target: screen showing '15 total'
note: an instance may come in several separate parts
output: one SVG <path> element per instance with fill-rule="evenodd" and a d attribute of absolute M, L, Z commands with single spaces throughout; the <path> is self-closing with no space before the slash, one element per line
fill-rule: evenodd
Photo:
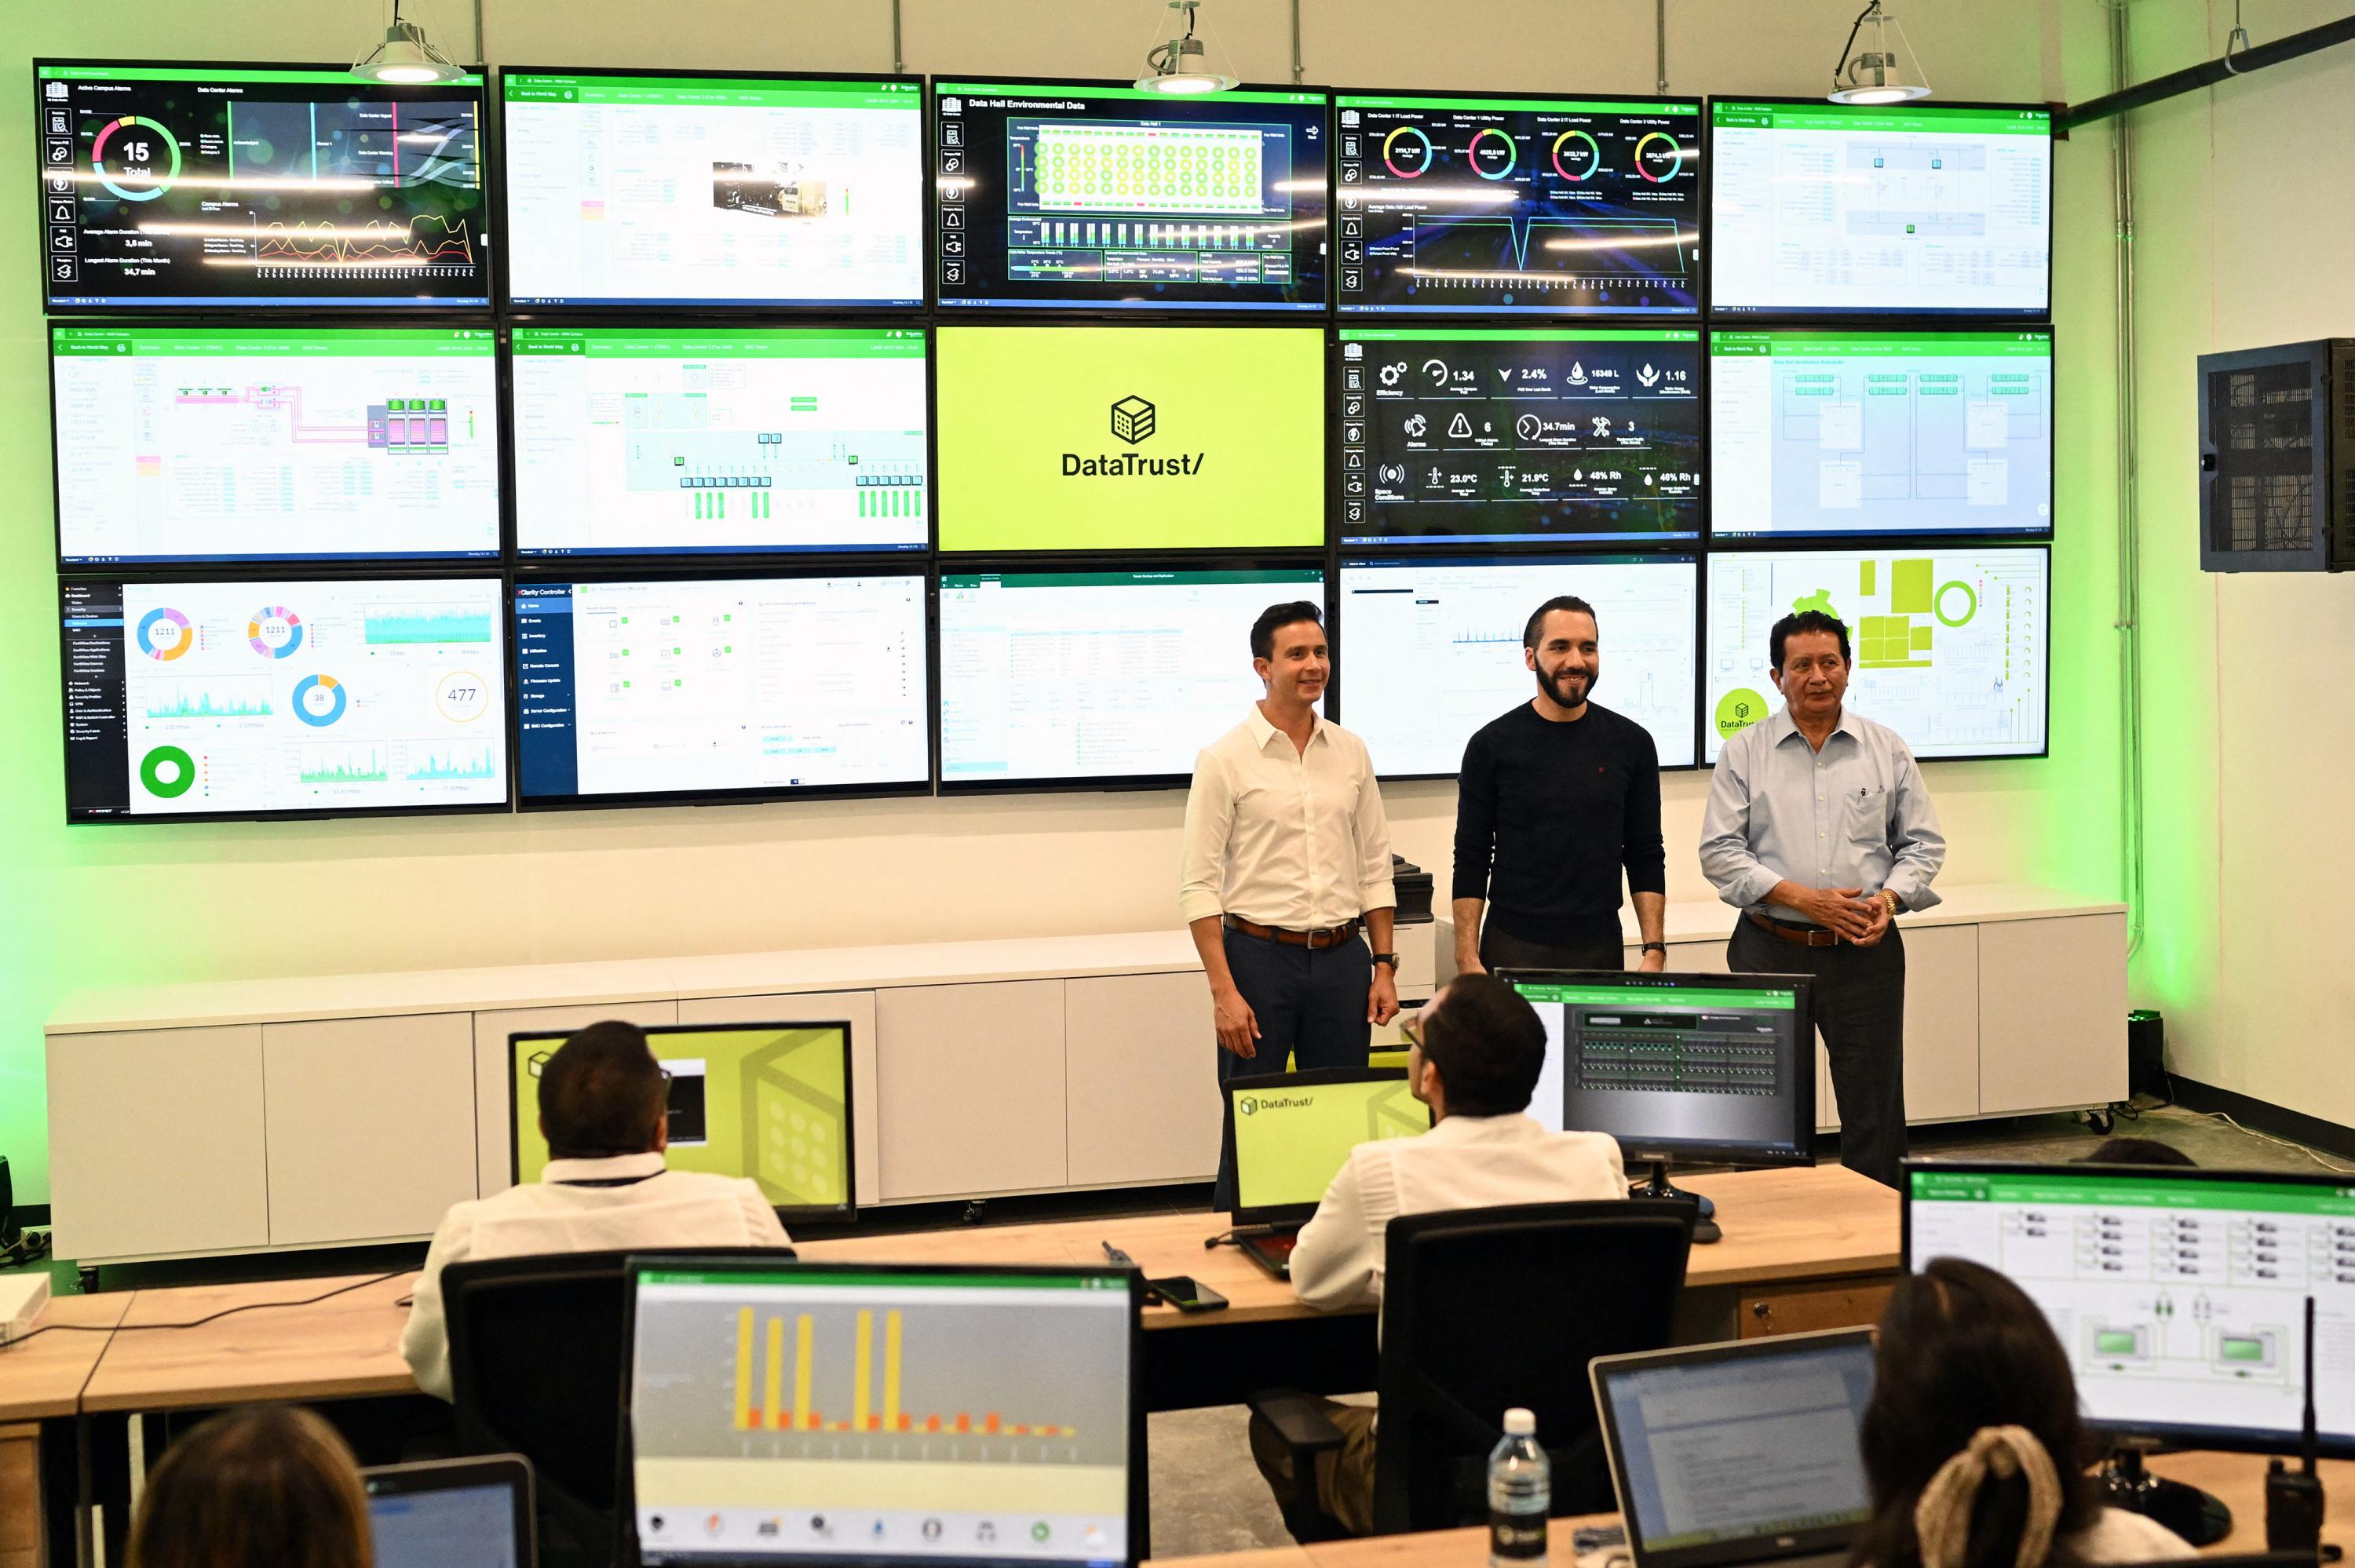
<path fill-rule="evenodd" d="M 46 303 L 51 311 L 159 307 L 487 306 L 490 295 L 480 122 L 485 82 L 478 75 L 423 87 L 364 82 L 345 68 L 205 68 L 112 63 L 42 63 L 36 72 Z"/>
<path fill-rule="evenodd" d="M 936 172 L 939 303 L 943 307 L 1322 311 L 1327 298 L 1327 97 L 1321 90 L 1230 91 L 1190 101 L 1111 82 L 947 83 L 935 82 L 932 163 Z"/>

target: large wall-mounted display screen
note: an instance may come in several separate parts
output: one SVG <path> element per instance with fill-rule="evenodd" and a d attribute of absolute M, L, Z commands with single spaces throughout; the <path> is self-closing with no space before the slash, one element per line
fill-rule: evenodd
<path fill-rule="evenodd" d="M 516 307 L 915 307 L 922 303 L 922 91 L 915 79 L 650 74 L 515 68 L 502 72 L 507 293 Z"/>
<path fill-rule="evenodd" d="M 1701 101 L 1472 97 L 1399 93 L 1337 98 L 1336 299 L 1343 313 L 1519 313 L 1594 315 L 1696 313 L 1700 309 Z"/>
<path fill-rule="evenodd" d="M 1715 331 L 1710 341 L 1711 533 L 1721 537 L 1920 534 L 2043 535 L 2051 531 L 2054 459 L 2051 334 L 2045 329 L 1977 333 L 1881 332 L 1853 330 Z"/>
<path fill-rule="evenodd" d="M 152 583 L 69 578 L 61 585 L 69 821 L 203 815 L 344 814 L 390 810 L 504 808 L 507 800 L 503 591 L 498 578 L 384 578 L 306 581 L 264 578 Z"/>
<path fill-rule="evenodd" d="M 2039 319 L 2049 310 L 2052 126 L 2043 106 L 1936 105 L 1858 106 L 1822 102 L 1712 100 L 1709 189 L 1711 313 L 1853 315 L 1972 314 Z"/>
<path fill-rule="evenodd" d="M 512 331 L 517 553 L 527 556 L 924 550 L 929 543 L 926 347 L 922 328 L 680 327 L 665 328 L 517 327 Z"/>
<path fill-rule="evenodd" d="M 938 334 L 939 547 L 943 552 L 1313 547 L 1324 544 L 1324 334 L 1312 328 L 1071 326 L 942 328 Z"/>
<path fill-rule="evenodd" d="M 1320 90 L 1234 90 L 1188 101 L 1108 81 L 996 82 L 935 81 L 932 165 L 935 173 L 938 301 L 943 309 L 974 306 L 1101 309 L 1323 311 L 1327 299 L 1327 95 Z"/>
<path fill-rule="evenodd" d="M 2047 749 L 2050 657 L 2049 549 L 2043 546 L 1957 546 L 1858 551 L 1719 552 L 1710 557 L 1703 704 L 1705 759 L 1714 762 L 1725 739 L 1783 706 L 1769 673 L 1771 626 L 1784 615 L 1809 609 L 1833 614 L 1849 627 L 1851 658 L 1847 703 L 1855 711 L 1896 731 L 1921 759 L 2042 755 Z"/>
<path fill-rule="evenodd" d="M 1073 570 L 1031 573 L 944 573 L 941 582 L 942 779 L 943 786 L 1185 778 L 1200 750 L 1240 722 L 1265 691 L 1252 669 L 1249 633 L 1255 619 L 1271 605 L 1303 600 L 1324 606 L 1324 573 L 1314 567 L 1276 569 L 1165 570 Z"/>
<path fill-rule="evenodd" d="M 487 307 L 492 293 L 481 127 L 485 79 L 473 74 L 443 85 L 396 86 L 363 81 L 345 67 L 261 67 L 49 61 L 35 65 L 41 248 L 48 309 L 54 311 L 272 306 L 310 309 L 399 306 Z"/>
<path fill-rule="evenodd" d="M 1341 720 L 1367 741 L 1377 771 L 1385 777 L 1448 775 L 1456 772 L 1471 735 L 1536 693 L 1536 678 L 1525 665 L 1522 638 L 1529 614 L 1552 597 L 1572 594 L 1595 607 L 1600 673 L 1591 688 L 1597 702 L 1641 724 L 1653 737 L 1662 767 L 1690 767 L 1694 761 L 1700 576 L 1696 556 L 1344 558 L 1338 604 Z"/>
<path fill-rule="evenodd" d="M 52 400 L 59 559 L 69 566 L 421 558 L 496 558 L 501 550 L 496 334 L 490 329 L 301 327 L 265 322 L 250 325 L 59 325 L 52 329 Z"/>
<path fill-rule="evenodd" d="M 519 580 L 515 592 L 521 800 L 526 806 L 611 804 L 687 798 L 925 789 L 930 779 L 925 577 L 911 573 L 831 577 Z"/>
<path fill-rule="evenodd" d="M 1701 530 L 1701 346 L 1698 330 L 1607 330 L 1344 329 L 1340 334 L 1336 440 L 1342 545 L 1450 545 L 1698 538 Z"/>

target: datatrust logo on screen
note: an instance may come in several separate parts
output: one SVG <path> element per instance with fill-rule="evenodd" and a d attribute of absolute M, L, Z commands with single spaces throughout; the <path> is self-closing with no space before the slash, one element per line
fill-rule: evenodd
<path fill-rule="evenodd" d="M 1199 451 L 1171 458 L 1148 458 L 1134 451 L 1084 456 L 1071 451 L 1061 455 L 1061 472 L 1064 477 L 1181 476 L 1201 472 L 1205 455 Z M 1110 431 L 1116 439 L 1134 446 L 1156 433 L 1157 410 L 1154 403 L 1133 394 L 1110 405 Z"/>

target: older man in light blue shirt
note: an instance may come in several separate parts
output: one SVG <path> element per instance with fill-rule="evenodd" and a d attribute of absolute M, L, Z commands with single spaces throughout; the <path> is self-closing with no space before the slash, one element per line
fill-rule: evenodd
<path fill-rule="evenodd" d="M 1769 632 L 1773 676 L 1785 708 L 1728 739 L 1717 762 L 1700 847 L 1702 870 L 1725 901 L 1743 911 L 1728 947 L 1729 968 L 1738 972 L 1806 973 L 1814 977 L 1817 1021 L 1826 1041 L 1840 1120 L 1842 1164 L 1893 1187 L 1906 1148 L 1902 1061 L 1904 952 L 1892 923 L 1897 914 L 1940 902 L 1932 886 L 1946 848 L 1918 767 L 1902 736 L 1843 706 L 1850 661 L 1847 629 L 1828 613 L 1806 611 L 1785 617 Z"/>

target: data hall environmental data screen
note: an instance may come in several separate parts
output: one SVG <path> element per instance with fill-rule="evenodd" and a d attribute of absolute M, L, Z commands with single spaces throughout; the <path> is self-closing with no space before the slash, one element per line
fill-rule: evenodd
<path fill-rule="evenodd" d="M 165 583 L 69 580 L 61 585 L 69 821 L 95 821 L 164 815 L 257 815 L 506 805 L 502 588 L 497 578 L 306 580 L 259 579 Z"/>
<path fill-rule="evenodd" d="M 1974 314 L 2036 318 L 2049 311 L 2052 124 L 2045 108 L 1906 105 L 1890 107 L 1712 101 L 1710 157 L 1711 312 L 1804 314 Z"/>
<path fill-rule="evenodd" d="M 1637 557 L 1343 559 L 1340 578 L 1340 702 L 1343 723 L 1366 740 L 1377 772 L 1385 777 L 1454 774 L 1475 731 L 1534 696 L 1536 678 L 1525 665 L 1521 636 L 1535 607 L 1558 595 L 1576 595 L 1594 606 L 1601 645 L 1600 675 L 1590 689 L 1598 702 L 1639 724 L 1652 736 L 1661 767 L 1689 767 L 1694 763 L 1699 569 L 1693 556 Z"/>
<path fill-rule="evenodd" d="M 1852 654 L 1847 700 L 1855 711 L 1895 730 L 1919 759 L 2041 755 L 2046 749 L 2049 668 L 2049 550 L 2041 546 L 1956 546 L 1936 548 L 1714 554 L 1709 564 L 1704 714 L 1705 760 L 1714 762 L 1725 740 L 1782 706 L 1768 673 L 1770 628 L 1783 615 L 1813 609 L 1833 614 L 1849 626 Z"/>
<path fill-rule="evenodd" d="M 936 81 L 932 160 L 937 176 L 938 299 L 942 307 L 983 306 L 1322 311 L 1327 301 L 1327 96 L 1321 91 L 1231 91 L 1191 101 L 1109 82 L 998 83 Z"/>
<path fill-rule="evenodd" d="M 154 307 L 488 306 L 490 294 L 480 122 L 485 83 L 478 75 L 425 87 L 364 82 L 344 68 L 210 68 L 100 63 L 44 63 L 36 68 L 42 245 L 47 304 L 50 311 Z"/>
<path fill-rule="evenodd" d="M 913 80 L 554 73 L 519 68 L 502 73 L 508 298 L 517 307 L 613 306 L 917 307 L 922 301 L 922 85 Z"/>
<path fill-rule="evenodd" d="M 579 803 L 625 797 L 707 796 L 922 787 L 930 778 L 924 578 L 910 575 L 518 582 L 516 607 L 521 798 L 527 805 Z"/>
<path fill-rule="evenodd" d="M 2046 330 L 1987 333 L 1895 333 L 1849 331 L 1719 331 L 1711 334 L 1710 389 L 1714 496 L 1710 532 L 1719 537 L 1921 534 L 2046 535 L 2052 529 L 2053 427 L 2051 334 Z"/>
<path fill-rule="evenodd" d="M 1342 313 L 1516 312 L 1603 315 L 1700 312 L 1700 101 L 1604 101 L 1344 95 L 1337 98 L 1337 300 Z"/>
<path fill-rule="evenodd" d="M 1540 330 L 1345 329 L 1340 334 L 1337 427 L 1341 544 L 1345 546 L 1484 544 L 1698 538 L 1701 528 L 1700 334 L 1697 330 L 1552 332 Z"/>
<path fill-rule="evenodd" d="M 262 326 L 59 326 L 52 328 L 52 422 L 56 445 L 59 560 L 69 565 L 497 556 L 500 549 L 498 422 L 495 334 L 493 331 Z"/>
<path fill-rule="evenodd" d="M 1264 691 L 1252 668 L 1248 632 L 1256 617 L 1270 605 L 1296 600 L 1324 604 L 1324 574 L 1314 567 L 1280 570 L 1116 571 L 943 575 L 941 589 L 943 785 L 1182 777 L 1191 772 L 1198 753 L 1243 719 Z"/>
<path fill-rule="evenodd" d="M 512 333 L 517 553 L 534 556 L 923 550 L 929 542 L 926 346 L 922 328 L 517 328 Z"/>

